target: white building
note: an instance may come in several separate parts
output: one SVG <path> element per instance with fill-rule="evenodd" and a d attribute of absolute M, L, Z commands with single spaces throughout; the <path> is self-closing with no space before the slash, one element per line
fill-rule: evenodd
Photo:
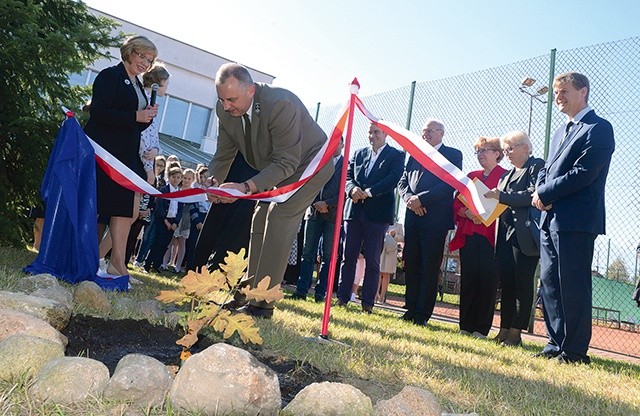
<path fill-rule="evenodd" d="M 160 122 L 161 144 L 164 155 L 177 154 L 187 167 L 200 163 L 208 164 L 215 150 L 217 133 L 217 118 L 215 112 L 217 97 L 214 80 L 215 74 L 220 66 L 231 61 L 214 54 L 91 8 L 90 13 L 107 17 L 122 25 L 115 31 L 146 36 L 157 46 L 159 53 L 157 60 L 165 65 L 171 75 L 169 88 L 165 97 L 158 97 Z M 90 85 L 101 70 L 120 62 L 120 52 L 118 48 L 111 48 L 110 52 L 114 59 L 101 59 L 93 63 L 81 74 L 72 74 L 71 85 Z M 271 75 L 252 68 L 248 68 L 254 80 L 258 82 L 272 83 L 275 77 Z"/>

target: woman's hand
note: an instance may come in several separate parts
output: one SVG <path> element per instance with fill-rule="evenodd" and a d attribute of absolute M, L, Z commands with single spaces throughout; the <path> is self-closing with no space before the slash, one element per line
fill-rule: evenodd
<path fill-rule="evenodd" d="M 136 111 L 136 121 L 142 123 L 150 123 L 153 119 L 153 118 L 157 116 L 158 111 L 158 107 L 157 105 L 152 107 L 148 105 L 145 109 Z"/>
<path fill-rule="evenodd" d="M 499 200 L 500 192 L 497 188 L 493 188 L 493 189 L 484 194 L 485 199 L 486 198 L 495 199 Z"/>

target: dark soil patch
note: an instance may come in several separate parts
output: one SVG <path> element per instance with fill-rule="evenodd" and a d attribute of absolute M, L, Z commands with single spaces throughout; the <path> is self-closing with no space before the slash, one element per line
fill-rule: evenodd
<path fill-rule="evenodd" d="M 66 356 L 84 356 L 103 362 L 112 375 L 120 359 L 129 353 L 139 353 L 155 358 L 167 365 L 178 365 L 181 347 L 174 343 L 182 337 L 182 333 L 163 326 L 153 325 L 145 320 L 126 319 L 122 320 L 107 320 L 100 318 L 78 315 L 71 318 L 63 333 L 68 339 Z M 251 350 L 250 352 L 259 360 L 277 373 L 284 405 L 290 402 L 298 392 L 311 383 L 327 381 L 341 381 L 336 375 L 324 373 L 311 365 L 271 354 L 263 350 Z M 213 343 L 205 338 L 198 341 L 192 350 L 194 353 L 203 350 Z"/>

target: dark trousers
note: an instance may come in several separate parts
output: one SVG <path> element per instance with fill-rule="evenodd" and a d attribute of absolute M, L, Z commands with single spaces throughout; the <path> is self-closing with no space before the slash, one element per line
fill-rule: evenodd
<path fill-rule="evenodd" d="M 145 260 L 153 244 L 155 233 L 156 222 L 152 220 L 150 223 L 145 225 L 144 228 L 143 236 L 139 251 L 138 252 L 136 260 L 139 263 L 143 263 Z"/>
<path fill-rule="evenodd" d="M 322 242 L 321 259 L 322 259 L 315 289 L 315 299 L 319 300 L 325 298 L 327 289 L 328 276 L 333 245 L 334 233 L 334 221 L 328 221 L 319 215 L 315 215 L 307 219 L 305 227 L 304 245 L 302 251 L 302 256 L 300 264 L 300 272 L 297 284 L 296 293 L 306 296 L 312 284 L 312 276 L 318 253 L 318 248 L 321 240 Z"/>
<path fill-rule="evenodd" d="M 380 275 L 380 259 L 385 234 L 390 224 L 385 223 L 374 223 L 363 216 L 346 222 L 345 231 L 344 256 L 341 268 L 341 276 L 337 295 L 338 299 L 345 303 L 349 302 L 355 277 L 355 272 L 357 260 L 362 249 L 366 261 L 361 297 L 363 305 L 373 307 L 378 288 Z"/>
<path fill-rule="evenodd" d="M 194 251 L 192 267 L 188 270 L 196 270 L 207 264 L 211 270 L 218 269 L 218 265 L 224 261 L 228 251 L 238 253 L 242 247 L 248 251 L 252 217 L 256 201 L 244 200 L 238 200 L 230 204 L 212 204 L 198 236 Z"/>
<path fill-rule="evenodd" d="M 405 228 L 405 243 L 403 251 L 405 276 L 405 300 L 407 311 L 405 315 L 406 319 L 429 320 L 433 312 L 438 291 L 438 285 L 445 242 L 448 230 L 430 230 L 414 226 Z"/>
<path fill-rule="evenodd" d="M 138 237 L 142 229 L 146 224 L 146 222 L 139 218 L 131 224 L 131 227 L 127 241 L 125 256 L 125 262 L 128 264 L 134 252 L 137 241 L 137 237 Z"/>
<path fill-rule="evenodd" d="M 541 289 L 545 322 L 550 341 L 543 350 L 554 354 L 563 353 L 571 359 L 586 359 L 592 332 L 592 289 L 591 266 L 594 250 L 595 234 L 576 232 L 564 232 L 550 231 L 546 222 L 541 228 Z"/>
<path fill-rule="evenodd" d="M 492 245 L 485 237 L 478 234 L 473 234 L 466 237 L 465 245 L 459 249 L 461 269 L 460 292 L 460 329 L 471 333 L 476 332 L 487 335 L 491 329 L 495 307 L 496 293 L 499 280 L 498 264 L 494 256 L 494 250 Z"/>
<path fill-rule="evenodd" d="M 500 327 L 505 329 L 512 328 L 524 330 L 528 328 L 534 293 L 534 275 L 539 260 L 539 256 L 527 256 L 520 249 L 514 236 L 508 241 L 502 241 L 498 243 L 498 260 L 500 269 L 501 297 L 501 322 Z"/>
<path fill-rule="evenodd" d="M 149 253 L 145 262 L 144 268 L 148 271 L 152 269 L 158 270 L 162 264 L 164 255 L 170 243 L 174 233 L 174 230 L 169 230 L 163 222 L 156 222 L 155 229 L 155 233 L 153 243 Z"/>

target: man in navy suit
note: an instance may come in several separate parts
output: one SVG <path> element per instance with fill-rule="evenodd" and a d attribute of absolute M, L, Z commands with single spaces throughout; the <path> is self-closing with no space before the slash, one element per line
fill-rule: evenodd
<path fill-rule="evenodd" d="M 560 127 L 552 138 L 550 156 L 538 176 L 536 191 L 533 195 L 532 205 L 541 210 L 541 291 L 544 308 L 544 315 L 549 341 L 539 356 L 556 359 L 563 363 L 590 363 L 587 352 L 591 336 L 592 304 L 592 290 L 591 267 L 594 249 L 594 242 L 597 235 L 605 233 L 605 185 L 611 159 L 615 146 L 613 130 L 610 123 L 597 115 L 587 104 L 590 89 L 587 77 L 578 73 L 570 72 L 556 76 L 553 86 L 555 103 L 561 112 L 567 115 L 567 124 Z"/>
<path fill-rule="evenodd" d="M 405 244 L 404 248 L 406 291 L 405 299 L 407 311 L 402 318 L 425 327 L 433 312 L 438 291 L 438 283 L 445 242 L 448 231 L 454 228 L 453 213 L 453 201 L 454 189 L 449 185 L 426 169 L 414 158 L 410 156 L 398 185 L 400 194 L 406 204 L 405 225 Z M 460 170 L 462 167 L 462 154 L 459 150 L 443 145 L 444 127 L 442 122 L 430 118 L 425 122 L 422 132 L 422 138 Z"/>
<path fill-rule="evenodd" d="M 320 302 L 324 301 L 327 289 L 327 285 L 330 262 L 333 249 L 334 232 L 343 159 L 342 152 L 344 145 L 342 137 L 340 143 L 333 156 L 335 170 L 332 176 L 322 189 L 307 212 L 300 270 L 296 292 L 290 296 L 294 299 L 306 299 L 307 293 L 312 284 L 312 275 L 318 252 L 319 241 L 322 237 L 322 261 L 320 267 L 318 279 L 315 289 L 315 301 Z"/>
<path fill-rule="evenodd" d="M 346 224 L 343 262 L 341 268 L 341 276 L 337 296 L 337 306 L 345 306 L 349 302 L 355 277 L 356 263 L 360 252 L 363 251 L 366 263 L 361 296 L 363 311 L 371 314 L 378 288 L 380 275 L 380 258 L 385 234 L 389 225 L 394 223 L 395 199 L 394 191 L 402 172 L 404 161 L 404 153 L 386 144 L 386 134 L 377 125 L 371 124 L 369 134 L 370 147 L 359 149 L 349 162 L 346 185 L 345 218 Z"/>

